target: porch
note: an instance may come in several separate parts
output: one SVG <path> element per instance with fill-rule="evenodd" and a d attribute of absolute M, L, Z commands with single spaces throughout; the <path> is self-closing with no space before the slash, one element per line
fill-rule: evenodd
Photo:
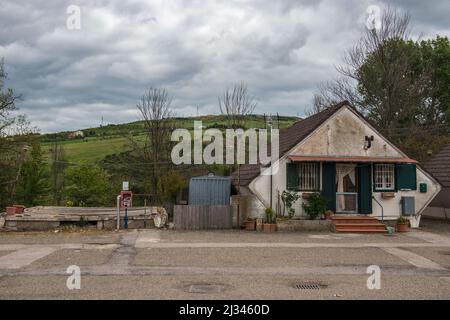
<path fill-rule="evenodd" d="M 416 161 L 408 158 L 352 157 L 318 157 L 290 156 L 291 163 L 287 163 L 287 189 L 300 192 L 303 198 L 307 199 L 306 193 L 320 192 L 327 202 L 328 209 L 339 215 L 373 215 L 373 205 L 378 205 L 373 198 L 376 193 L 385 195 L 390 194 L 393 198 L 398 191 L 416 190 Z M 400 215 L 399 209 L 394 215 Z"/>

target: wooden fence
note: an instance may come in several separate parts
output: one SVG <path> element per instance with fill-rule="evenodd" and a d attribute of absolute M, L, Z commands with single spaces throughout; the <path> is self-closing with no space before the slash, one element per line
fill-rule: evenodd
<path fill-rule="evenodd" d="M 232 207 L 229 205 L 176 205 L 174 208 L 174 213 L 173 220 L 175 229 L 188 230 L 197 230 L 220 229 L 232 229 Z"/>

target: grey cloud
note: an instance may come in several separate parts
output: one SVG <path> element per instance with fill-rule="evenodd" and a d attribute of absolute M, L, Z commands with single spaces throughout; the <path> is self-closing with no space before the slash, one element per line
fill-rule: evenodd
<path fill-rule="evenodd" d="M 292 0 L 280 1 L 235 0 L 229 1 L 137 1 L 80 0 L 46 1 L 3 0 L 0 4 L 0 56 L 4 56 L 9 77 L 8 85 L 24 96 L 18 107 L 44 132 L 74 129 L 98 125 L 102 115 L 107 122 L 115 123 L 135 121 L 137 117 L 135 106 L 139 98 L 149 86 L 166 87 L 173 96 L 173 107 L 179 116 L 194 115 L 199 107 L 201 113 L 218 113 L 217 98 L 227 86 L 242 80 L 248 83 L 250 92 L 258 101 L 258 113 L 278 112 L 282 114 L 301 115 L 310 104 L 317 84 L 336 75 L 334 65 L 340 61 L 342 53 L 362 33 L 364 26 L 365 10 L 373 1 Z M 417 1 L 397 1 L 399 8 L 410 10 L 413 22 L 429 33 L 450 29 L 448 23 L 442 19 L 448 5 L 442 0 L 432 8 Z M 82 30 L 66 30 L 66 9 L 69 4 L 80 5 L 82 12 Z M 381 0 L 374 3 L 384 5 Z"/>

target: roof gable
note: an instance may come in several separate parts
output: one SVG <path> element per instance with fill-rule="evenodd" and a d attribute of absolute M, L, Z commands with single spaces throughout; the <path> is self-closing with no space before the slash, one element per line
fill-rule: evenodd
<path fill-rule="evenodd" d="M 289 152 L 289 156 L 355 157 L 380 158 L 407 158 L 407 156 L 376 130 L 358 113 L 350 106 L 346 106 L 345 108 L 341 108 L 331 116 Z M 365 144 L 365 137 L 374 137 L 370 148 L 364 148 Z"/>
<path fill-rule="evenodd" d="M 351 106 L 347 101 L 343 101 L 320 112 L 302 120 L 295 122 L 291 127 L 280 130 L 279 137 L 279 153 L 281 157 L 293 148 L 323 123 L 338 110 L 344 106 Z M 240 181 L 240 185 L 247 185 L 256 177 L 260 174 L 260 165 L 250 164 L 243 164 L 240 168 L 240 172 L 239 177 Z M 233 184 L 238 184 L 238 176 L 236 170 L 232 175 Z"/>

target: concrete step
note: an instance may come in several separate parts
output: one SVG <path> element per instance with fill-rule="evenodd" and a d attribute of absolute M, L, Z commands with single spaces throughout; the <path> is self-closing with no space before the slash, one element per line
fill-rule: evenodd
<path fill-rule="evenodd" d="M 335 223 L 379 223 L 379 220 L 375 218 L 371 217 L 366 217 L 354 216 L 356 217 L 348 216 L 344 216 L 340 217 L 333 217 L 332 220 Z"/>
<path fill-rule="evenodd" d="M 361 233 L 386 233 L 387 231 L 385 225 L 381 223 L 378 219 L 372 217 L 362 216 L 336 216 L 332 218 L 333 225 L 336 232 Z"/>
<path fill-rule="evenodd" d="M 342 228 L 338 230 L 336 228 L 336 232 L 345 233 L 387 233 L 387 230 L 375 229 L 367 229 L 349 228 Z"/>
<path fill-rule="evenodd" d="M 386 229 L 385 225 L 380 223 L 378 224 L 370 224 L 372 223 L 366 224 L 354 224 L 346 223 L 344 224 L 335 224 L 335 228 L 338 229 L 362 229 L 377 229 L 386 230 Z"/>

